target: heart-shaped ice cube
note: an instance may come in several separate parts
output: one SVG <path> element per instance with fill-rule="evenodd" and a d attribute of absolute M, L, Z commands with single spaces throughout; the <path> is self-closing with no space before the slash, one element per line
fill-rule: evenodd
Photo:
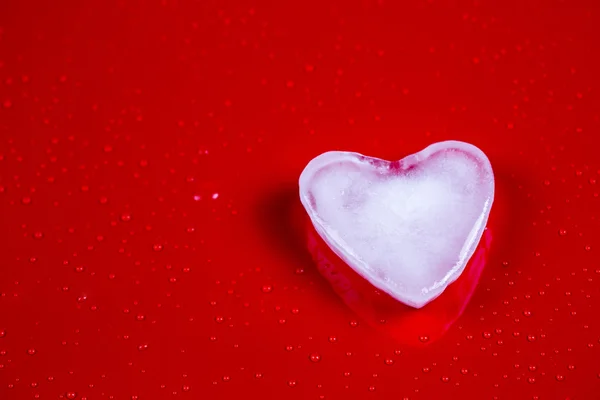
<path fill-rule="evenodd" d="M 394 162 L 368 157 L 352 152 L 327 152 L 310 161 L 300 176 L 300 198 L 317 232 L 336 254 L 358 273 L 376 287 L 409 306 L 420 308 L 440 295 L 448 285 L 459 277 L 475 250 L 485 228 L 494 197 L 494 177 L 490 162 L 483 152 L 471 144 L 455 141 L 448 141 L 433 144 L 421 151 Z"/>

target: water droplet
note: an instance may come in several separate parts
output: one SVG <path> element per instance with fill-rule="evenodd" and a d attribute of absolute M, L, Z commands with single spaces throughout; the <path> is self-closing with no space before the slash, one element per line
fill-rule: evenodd
<path fill-rule="evenodd" d="M 213 200 L 214 200 L 218 199 L 219 195 L 219 193 L 215 193 L 211 196 Z"/>
<path fill-rule="evenodd" d="M 422 369 L 423 373 L 427 373 L 430 372 L 430 368 L 428 367 L 423 367 Z"/>
<path fill-rule="evenodd" d="M 558 381 L 562 381 L 564 380 L 564 376 L 560 374 L 557 374 L 556 376 L 556 380 Z"/>
<path fill-rule="evenodd" d="M 429 341 L 429 337 L 424 335 L 422 336 L 421 337 L 420 335 L 419 340 L 424 343 Z"/>
<path fill-rule="evenodd" d="M 368 390 L 372 392 L 376 390 L 375 386 L 371 385 L 372 386 L 369 386 Z"/>
<path fill-rule="evenodd" d="M 529 317 L 531 316 L 531 311 L 527 310 L 524 310 L 523 313 L 524 316 Z"/>
<path fill-rule="evenodd" d="M 67 399 L 72 400 L 77 398 L 77 393 L 75 392 L 67 392 L 65 396 Z"/>
<path fill-rule="evenodd" d="M 27 205 L 31 203 L 31 198 L 29 197 L 23 197 L 21 201 L 23 203 L 21 204 Z"/>
<path fill-rule="evenodd" d="M 394 360 L 393 359 L 389 359 L 389 358 L 385 360 L 385 364 L 388 365 L 392 365 L 394 364 Z"/>
<path fill-rule="evenodd" d="M 315 362 L 315 363 L 320 361 L 321 360 L 321 356 L 317 353 L 311 353 L 309 357 L 310 361 Z"/>
<path fill-rule="evenodd" d="M 183 385 L 182 388 L 183 391 L 186 392 L 190 390 L 190 386 L 188 385 Z"/>
<path fill-rule="evenodd" d="M 468 369 L 464 368 L 461 369 L 461 374 L 466 375 L 468 373 Z"/>
<path fill-rule="evenodd" d="M 0 329 L 0 338 L 4 338 L 6 335 L 6 330 L 4 329 Z"/>
<path fill-rule="evenodd" d="M 354 320 L 351 320 L 349 323 L 351 327 L 357 327 L 358 325 L 358 321 Z"/>
<path fill-rule="evenodd" d="M 559 235 L 561 236 L 565 236 L 567 233 L 568 232 L 564 229 L 559 229 Z"/>
<path fill-rule="evenodd" d="M 446 383 L 450 381 L 450 378 L 447 376 L 442 376 L 441 378 L 442 382 Z"/>
<path fill-rule="evenodd" d="M 292 388 L 296 386 L 297 384 L 298 383 L 294 380 L 289 380 L 287 383 L 289 387 L 293 387 Z"/>
<path fill-rule="evenodd" d="M 533 384 L 534 384 L 536 380 L 535 379 L 534 377 L 529 377 L 528 379 L 528 383 Z"/>
<path fill-rule="evenodd" d="M 30 355 L 34 355 L 36 354 L 36 350 L 35 348 L 32 348 L 28 349 L 27 353 Z"/>
<path fill-rule="evenodd" d="M 482 336 L 486 339 L 490 339 L 492 335 L 490 332 L 483 332 Z"/>
<path fill-rule="evenodd" d="M 261 379 L 263 376 L 263 374 L 259 372 L 258 371 L 255 375 L 256 380 L 257 379 Z"/>
<path fill-rule="evenodd" d="M 532 342 L 536 340 L 536 339 L 535 335 L 531 335 L 531 334 L 527 336 L 527 340 L 530 342 Z"/>
<path fill-rule="evenodd" d="M 230 377 L 226 375 L 222 377 L 223 382 L 227 382 L 230 381 Z"/>
<path fill-rule="evenodd" d="M 263 285 L 262 290 L 263 293 L 271 293 L 273 289 L 273 287 L 272 286 L 267 284 L 268 285 Z"/>
<path fill-rule="evenodd" d="M 131 214 L 129 213 L 124 213 L 121 215 L 121 219 L 123 222 L 127 222 L 131 220 Z"/>
<path fill-rule="evenodd" d="M 153 250 L 158 252 L 163 250 L 163 245 L 161 244 L 154 244 L 153 246 Z"/>

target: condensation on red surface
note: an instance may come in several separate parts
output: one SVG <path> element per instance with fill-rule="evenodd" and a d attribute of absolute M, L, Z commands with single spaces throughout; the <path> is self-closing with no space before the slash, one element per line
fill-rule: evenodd
<path fill-rule="evenodd" d="M 600 392 L 600 248 L 598 230 L 600 162 L 597 155 L 599 120 L 599 4 L 595 1 L 374 1 L 240 2 L 153 0 L 95 2 L 11 0 L 0 2 L 0 399 L 54 398 L 81 399 L 233 398 L 314 399 L 461 398 L 592 399 Z M 491 215 L 494 236 L 480 280 L 462 314 L 441 337 L 427 345 L 412 346 L 369 324 L 348 307 L 319 272 L 306 247 L 305 227 L 292 223 L 291 212 L 299 206 L 297 178 L 308 161 L 326 150 L 346 150 L 395 160 L 447 138 L 472 142 L 490 157 L 496 176 L 496 198 Z"/>

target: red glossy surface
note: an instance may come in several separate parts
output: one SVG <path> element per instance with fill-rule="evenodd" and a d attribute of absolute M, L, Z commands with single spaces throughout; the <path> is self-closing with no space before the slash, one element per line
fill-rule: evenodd
<path fill-rule="evenodd" d="M 597 154 L 599 122 L 599 4 L 594 1 L 467 2 L 413 1 L 254 2 L 168 1 L 43 2 L 8 0 L 0 3 L 0 296 L 0 398 L 154 399 L 159 398 L 387 399 L 484 398 L 593 399 L 600 390 L 600 268 L 598 224 L 600 164 Z M 389 334 L 393 329 L 369 324 L 369 315 L 350 309 L 318 271 L 306 246 L 305 226 L 292 216 L 299 205 L 296 180 L 308 160 L 325 150 L 343 149 L 394 160 L 445 138 L 472 142 L 489 155 L 497 178 L 496 199 L 490 219 L 493 238 L 481 276 L 464 311 L 437 340 L 415 346 Z"/>

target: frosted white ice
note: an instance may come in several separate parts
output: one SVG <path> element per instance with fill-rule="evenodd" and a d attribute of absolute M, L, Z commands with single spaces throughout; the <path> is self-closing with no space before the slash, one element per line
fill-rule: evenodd
<path fill-rule="evenodd" d="M 440 295 L 448 285 L 459 277 L 476 248 L 487 222 L 494 196 L 494 176 L 489 160 L 481 150 L 471 144 L 455 141 L 447 141 L 434 144 L 399 161 L 391 162 L 350 152 L 328 152 L 316 157 L 306 167 L 299 178 L 300 198 L 318 233 L 337 255 L 351 267 L 375 286 L 400 301 L 415 308 L 420 308 Z"/>

